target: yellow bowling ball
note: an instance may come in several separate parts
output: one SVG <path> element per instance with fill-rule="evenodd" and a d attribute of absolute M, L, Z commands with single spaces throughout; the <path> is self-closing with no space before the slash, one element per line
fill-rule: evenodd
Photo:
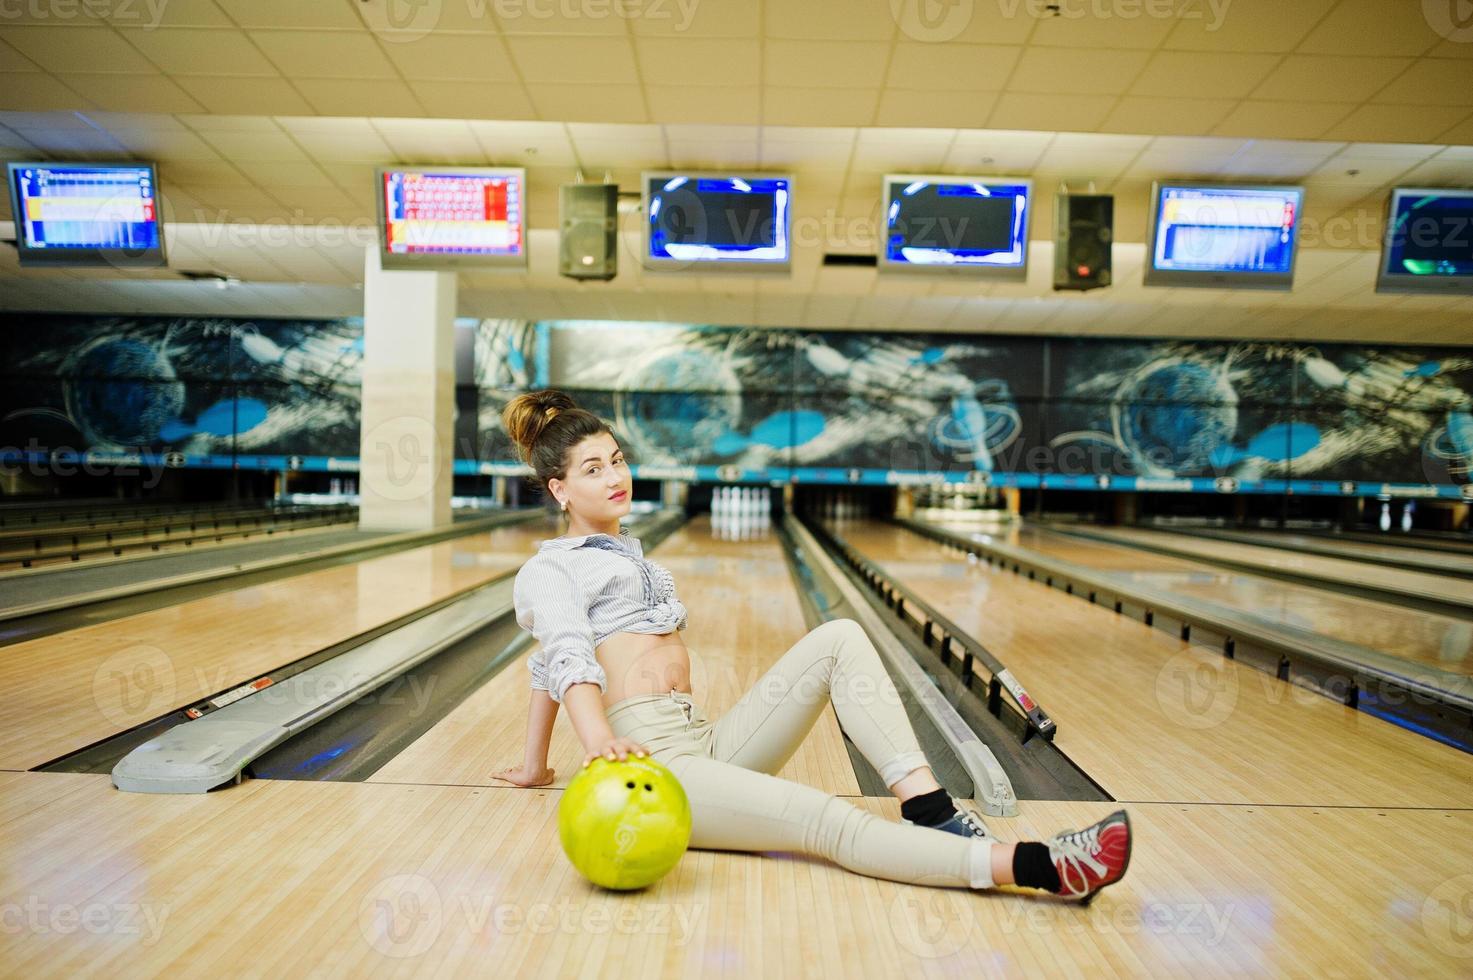
<path fill-rule="evenodd" d="M 563 850 L 574 867 L 593 883 L 609 889 L 623 890 L 643 888 L 662 878 L 678 861 L 688 846 L 692 825 L 690 805 L 682 785 L 669 769 L 650 758 L 630 757 L 623 762 L 597 758 L 571 779 L 559 805 L 559 834 Z"/>

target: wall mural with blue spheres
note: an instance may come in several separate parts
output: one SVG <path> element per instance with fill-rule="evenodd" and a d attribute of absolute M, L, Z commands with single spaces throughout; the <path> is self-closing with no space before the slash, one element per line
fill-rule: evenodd
<path fill-rule="evenodd" d="M 1242 341 L 1109 340 L 864 331 L 781 330 L 634 322 L 459 320 L 473 354 L 457 395 L 457 473 L 511 473 L 519 470 L 498 418 L 507 401 L 523 390 L 560 387 L 615 424 L 640 477 L 886 483 L 944 479 L 1018 486 L 1350 494 L 1398 492 L 1473 496 L 1473 350 Z M 0 452 L 40 459 L 75 453 L 102 461 L 121 453 L 168 459 L 169 465 L 352 470 L 357 465 L 362 321 L 7 315 L 0 317 Z"/>
<path fill-rule="evenodd" d="M 238 320 L 213 318 L 151 318 L 6 315 L 0 318 L 0 446 L 9 451 L 78 454 L 165 453 L 194 465 L 232 465 L 241 454 L 358 455 L 359 369 L 363 355 L 361 323 L 350 321 Z"/>

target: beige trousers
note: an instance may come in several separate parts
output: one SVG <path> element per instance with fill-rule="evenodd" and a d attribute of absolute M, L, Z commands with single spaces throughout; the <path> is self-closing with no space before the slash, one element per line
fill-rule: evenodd
<path fill-rule="evenodd" d="M 990 887 L 990 844 L 933 829 L 888 821 L 816 788 L 776 777 L 831 700 L 842 728 L 889 786 L 927 763 L 895 688 L 866 632 L 854 620 L 842 619 L 825 622 L 798 641 L 724 716 L 712 724 L 690 694 L 679 692 L 631 697 L 610 707 L 607 714 L 613 733 L 639 741 L 680 779 L 692 805 L 692 848 L 757 852 L 788 851 L 821 856 L 859 874 L 901 882 L 952 887 Z"/>

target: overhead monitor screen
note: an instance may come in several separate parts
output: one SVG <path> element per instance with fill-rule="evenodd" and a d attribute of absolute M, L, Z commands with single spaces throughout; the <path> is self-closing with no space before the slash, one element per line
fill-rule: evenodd
<path fill-rule="evenodd" d="M 381 219 L 381 260 L 384 268 L 427 268 L 499 265 L 526 266 L 525 175 L 523 169 L 464 168 L 387 168 L 379 171 L 379 208 Z"/>
<path fill-rule="evenodd" d="M 674 173 L 648 173 L 644 175 L 646 227 L 645 263 L 648 267 L 705 271 L 721 268 L 786 271 L 791 265 L 790 220 L 792 178 L 772 175 L 709 175 Z"/>
<path fill-rule="evenodd" d="M 154 167 L 149 164 L 94 164 L 10 163 L 8 168 L 20 263 L 33 266 L 60 265 L 155 267 L 166 264 L 158 201 L 158 183 Z"/>
<path fill-rule="evenodd" d="M 1155 187 L 1145 285 L 1271 288 L 1288 289 L 1292 286 L 1304 192 L 1302 188 L 1159 184 Z"/>
<path fill-rule="evenodd" d="M 1473 293 L 1473 190 L 1398 188 L 1392 194 L 1377 286 L 1380 292 Z"/>
<path fill-rule="evenodd" d="M 888 175 L 884 179 L 884 215 L 879 260 L 880 269 L 955 272 L 989 278 L 1025 279 L 1031 183 L 1027 181 L 947 176 Z"/>

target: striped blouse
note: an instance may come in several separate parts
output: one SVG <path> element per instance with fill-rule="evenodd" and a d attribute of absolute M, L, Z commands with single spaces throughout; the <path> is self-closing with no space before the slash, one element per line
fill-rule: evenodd
<path fill-rule="evenodd" d="M 676 596 L 673 577 L 666 568 L 643 557 L 642 544 L 621 527 L 617 537 L 605 533 L 547 539 L 539 543 L 539 551 L 523 565 L 515 578 L 513 596 L 518 625 L 530 631 L 542 646 L 529 660 L 533 689 L 546 691 L 559 704 L 569 686 L 582 682 L 594 682 L 605 692 L 608 680 L 593 651 L 605 638 L 621 631 L 649 634 L 666 633 L 686 627 L 686 608 Z"/>

